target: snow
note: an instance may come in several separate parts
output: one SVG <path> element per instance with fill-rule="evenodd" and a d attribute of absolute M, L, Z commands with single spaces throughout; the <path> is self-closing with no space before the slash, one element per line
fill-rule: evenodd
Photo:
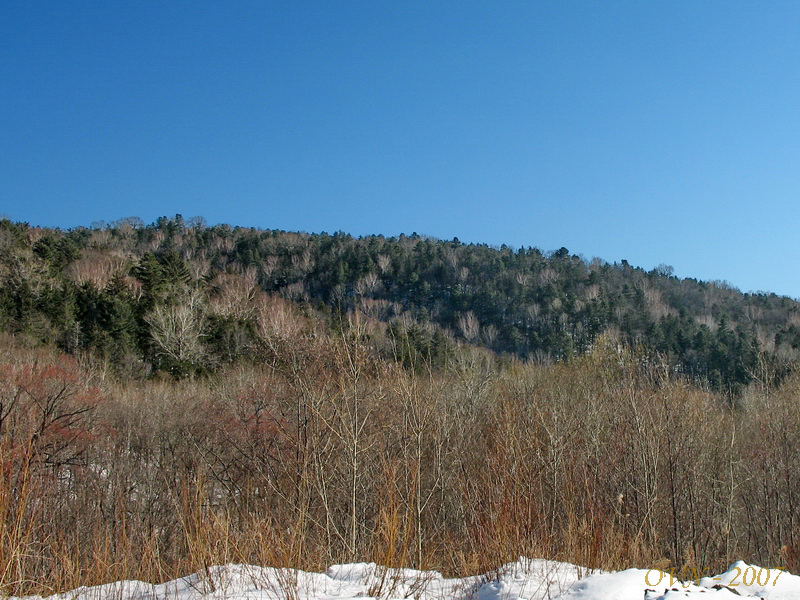
<path fill-rule="evenodd" d="M 700 584 L 707 587 L 720 584 L 730 586 L 738 591 L 740 595 L 745 596 L 768 598 L 772 600 L 780 600 L 792 598 L 800 598 L 800 576 L 792 575 L 779 569 L 765 570 L 758 566 L 746 564 L 742 561 L 738 561 L 730 566 L 728 570 L 723 573 L 712 578 L 707 577 L 700 580 Z"/>
<path fill-rule="evenodd" d="M 333 565 L 324 573 L 246 565 L 229 565 L 212 567 L 188 576 L 157 585 L 136 581 L 123 581 L 92 587 L 83 587 L 64 594 L 52 596 L 47 600 L 356 600 L 362 599 L 401 600 L 674 600 L 682 599 L 725 600 L 742 597 L 763 598 L 771 600 L 800 599 L 800 577 L 775 569 L 769 570 L 739 561 L 720 574 L 703 578 L 695 582 L 682 582 L 656 570 L 630 569 L 617 572 L 599 572 L 563 562 L 524 558 L 486 574 L 462 578 L 445 578 L 438 572 L 407 569 L 390 569 L 371 563 Z"/>

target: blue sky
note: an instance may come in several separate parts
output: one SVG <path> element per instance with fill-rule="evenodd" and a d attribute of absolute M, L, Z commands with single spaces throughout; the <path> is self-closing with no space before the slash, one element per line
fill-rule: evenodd
<path fill-rule="evenodd" d="M 678 276 L 726 280 L 745 291 L 765 290 L 800 298 L 800 204 L 800 2 L 475 2 L 351 2 L 347 1 L 225 2 L 57 2 L 5 0 L 0 10 L 0 214 L 34 224 L 67 227 L 136 215 L 149 222 L 162 215 L 204 216 L 208 221 L 291 230 L 394 234 L 414 232 L 465 241 L 558 249 L 651 268 L 660 263 L 672 264 Z"/>

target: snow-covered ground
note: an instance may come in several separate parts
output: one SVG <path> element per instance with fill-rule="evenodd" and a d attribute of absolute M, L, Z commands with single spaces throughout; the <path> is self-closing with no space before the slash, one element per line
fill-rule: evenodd
<path fill-rule="evenodd" d="M 459 579 L 448 579 L 433 571 L 418 571 L 406 569 L 390 569 L 363 563 L 331 566 L 325 574 L 245 565 L 219 566 L 157 586 L 135 581 L 126 581 L 75 590 L 58 596 L 52 596 L 49 600 L 251 600 L 365 600 L 371 598 L 386 600 L 404 599 L 429 600 L 648 600 L 688 598 L 702 598 L 706 600 L 724 600 L 741 596 L 779 600 L 791 598 L 800 599 L 800 577 L 776 570 L 768 570 L 738 562 L 721 574 L 683 583 L 657 570 L 630 569 L 614 573 L 596 572 L 572 564 L 543 560 L 520 559 L 491 573 Z"/>

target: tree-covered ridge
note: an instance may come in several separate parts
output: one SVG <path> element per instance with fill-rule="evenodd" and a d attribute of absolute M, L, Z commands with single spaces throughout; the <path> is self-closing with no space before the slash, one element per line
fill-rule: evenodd
<path fill-rule="evenodd" d="M 428 358 L 438 365 L 462 342 L 486 347 L 499 355 L 540 360 L 564 359 L 586 352 L 601 333 L 612 331 L 623 341 L 663 355 L 676 369 L 725 389 L 783 373 L 797 357 L 800 344 L 800 303 L 774 294 L 743 294 L 724 283 L 675 278 L 668 266 L 646 271 L 623 262 L 586 261 L 563 248 L 549 254 L 532 247 L 516 249 L 433 239 L 417 235 L 353 237 L 343 233 L 310 234 L 217 225 L 210 228 L 199 218 L 184 221 L 179 215 L 147 225 L 136 219 L 70 230 L 38 228 L 0 220 L 0 323 L 4 330 L 56 343 L 66 351 L 92 350 L 107 356 L 125 371 L 146 374 L 154 367 L 181 374 L 249 357 L 264 338 L 262 330 L 278 296 L 299 303 L 335 325 L 337 315 L 360 314 L 369 322 L 375 340 L 404 340 L 390 346 L 400 359 Z"/>

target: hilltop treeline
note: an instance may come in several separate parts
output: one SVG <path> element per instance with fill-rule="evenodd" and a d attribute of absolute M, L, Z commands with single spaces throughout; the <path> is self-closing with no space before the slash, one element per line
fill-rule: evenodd
<path fill-rule="evenodd" d="M 6 331 L 57 344 L 65 352 L 90 351 L 104 355 L 122 374 L 150 375 L 155 368 L 180 376 L 205 371 L 252 355 L 260 293 L 276 294 L 327 316 L 332 327 L 345 314 L 359 313 L 372 322 L 375 337 L 404 338 L 402 361 L 422 357 L 436 367 L 446 363 L 459 343 L 483 346 L 499 356 L 548 362 L 586 353 L 600 334 L 610 332 L 625 343 L 657 354 L 679 371 L 719 389 L 737 390 L 754 379 L 781 377 L 800 354 L 800 303 L 772 294 L 743 294 L 724 283 L 675 278 L 666 265 L 647 272 L 627 264 L 584 260 L 563 248 L 548 254 L 534 248 L 510 249 L 413 236 L 355 238 L 345 234 L 309 234 L 205 224 L 199 217 L 185 221 L 180 215 L 147 225 L 133 217 L 109 224 L 63 231 L 0 220 L 0 326 Z"/>

